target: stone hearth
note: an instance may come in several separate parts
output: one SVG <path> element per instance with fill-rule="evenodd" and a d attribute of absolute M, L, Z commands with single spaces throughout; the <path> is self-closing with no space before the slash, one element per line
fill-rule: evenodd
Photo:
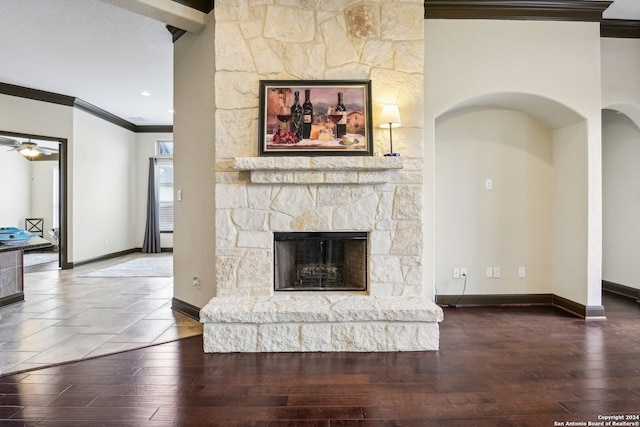
<path fill-rule="evenodd" d="M 201 312 L 201 319 L 204 323 L 204 352 L 261 352 L 348 351 L 353 352 L 438 350 L 439 330 L 438 322 L 442 321 L 442 310 L 429 299 L 412 297 L 374 297 L 362 295 L 318 295 L 297 293 L 286 295 L 279 294 L 268 297 L 230 297 L 214 298 Z"/>

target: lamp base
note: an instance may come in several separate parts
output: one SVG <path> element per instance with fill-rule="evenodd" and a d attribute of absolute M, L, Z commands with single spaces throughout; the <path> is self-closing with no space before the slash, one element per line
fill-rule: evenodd
<path fill-rule="evenodd" d="M 384 154 L 384 156 L 388 156 L 397 157 L 401 155 L 398 153 L 388 153 Z"/>

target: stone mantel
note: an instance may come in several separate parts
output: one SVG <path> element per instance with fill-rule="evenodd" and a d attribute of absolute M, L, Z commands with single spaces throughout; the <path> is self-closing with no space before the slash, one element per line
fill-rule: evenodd
<path fill-rule="evenodd" d="M 250 171 L 250 182 L 256 184 L 367 184 L 372 185 L 392 182 L 404 165 L 404 159 L 400 157 L 339 156 L 311 157 L 285 156 L 287 157 L 237 157 L 234 161 L 234 169 L 241 171 Z"/>

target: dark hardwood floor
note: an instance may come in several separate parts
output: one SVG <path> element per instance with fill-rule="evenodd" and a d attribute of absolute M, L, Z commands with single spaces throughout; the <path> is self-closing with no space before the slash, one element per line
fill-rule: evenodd
<path fill-rule="evenodd" d="M 315 353 L 203 354 L 201 336 L 85 361 L 0 377 L 0 426 L 142 426 L 449 426 L 558 426 L 569 421 L 601 422 L 604 415 L 640 416 L 640 303 L 607 293 L 604 298 L 608 321 L 583 321 L 551 307 L 447 308 L 441 328 L 441 350 L 437 352 L 379 353 Z M 626 422 L 640 422 L 637 418 Z"/>

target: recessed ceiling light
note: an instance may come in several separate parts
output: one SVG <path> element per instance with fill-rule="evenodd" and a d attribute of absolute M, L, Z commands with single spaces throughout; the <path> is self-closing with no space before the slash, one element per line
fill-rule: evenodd
<path fill-rule="evenodd" d="M 145 96 L 151 96 L 151 93 L 147 91 L 142 91 L 140 94 L 140 95 Z"/>

